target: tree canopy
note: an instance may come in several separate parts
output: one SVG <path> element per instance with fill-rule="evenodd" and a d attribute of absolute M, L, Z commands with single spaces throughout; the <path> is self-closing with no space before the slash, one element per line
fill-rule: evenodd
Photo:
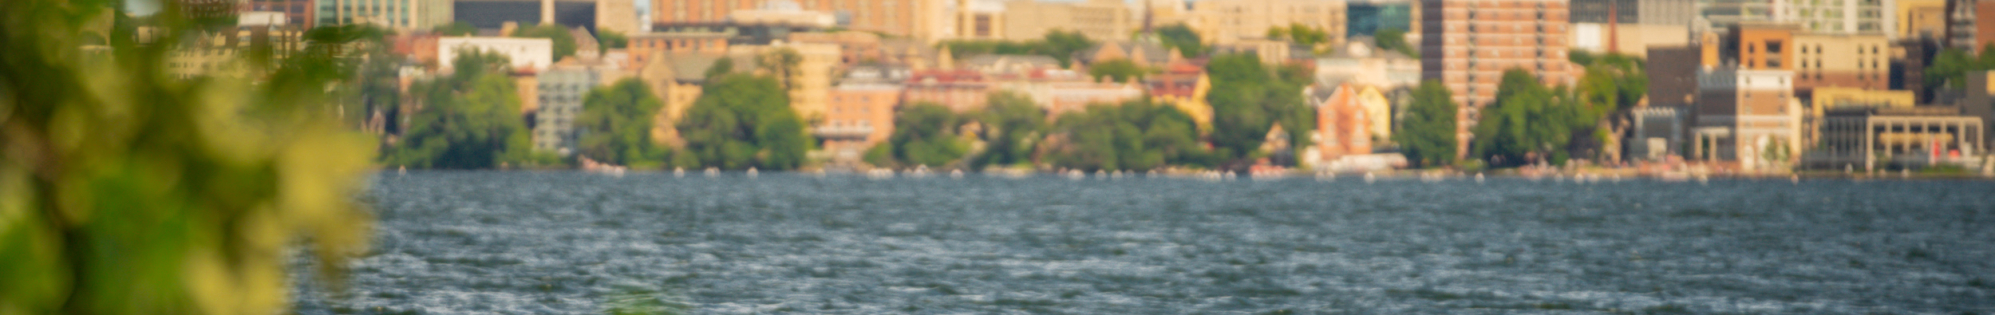
<path fill-rule="evenodd" d="M 1991 44 L 1984 47 L 1978 56 L 1971 52 L 1954 48 L 1945 49 L 1934 56 L 1930 63 L 1924 70 L 1924 81 L 1927 87 L 1938 87 L 1943 86 L 1949 89 L 1959 89 L 1965 87 L 1967 73 L 1983 71 L 1995 70 L 1995 44 Z"/>
<path fill-rule="evenodd" d="M 961 40 L 944 41 L 941 46 L 956 56 L 965 56 L 983 54 L 1042 55 L 1054 58 L 1064 66 L 1070 65 L 1073 55 L 1077 52 L 1093 47 L 1096 43 L 1078 32 L 1059 30 L 1053 30 L 1044 35 L 1042 39 L 1023 41 Z"/>
<path fill-rule="evenodd" d="M 1418 58 L 1420 53 L 1412 44 L 1407 42 L 1405 38 L 1405 31 L 1397 28 L 1388 27 L 1377 30 L 1374 34 L 1374 39 L 1377 46 L 1382 49 L 1392 50 L 1408 56 Z"/>
<path fill-rule="evenodd" d="M 1401 124 L 1393 134 L 1393 140 L 1399 147 L 1401 151 L 1415 167 L 1436 167 L 1453 165 L 1457 154 L 1457 113 L 1460 106 L 1452 100 L 1452 91 L 1438 81 L 1428 80 L 1422 82 L 1413 92 L 1412 105 L 1400 116 Z"/>
<path fill-rule="evenodd" d="M 1046 128 L 1046 114 L 1027 96 L 1011 92 L 1000 91 L 989 94 L 984 110 L 976 118 L 983 126 L 982 139 L 985 143 L 985 150 L 971 163 L 978 168 L 990 165 L 1006 166 L 1027 165 L 1032 162 L 1035 147 L 1043 136 Z"/>
<path fill-rule="evenodd" d="M 944 167 L 960 160 L 970 151 L 970 143 L 957 133 L 957 128 L 966 121 L 946 107 L 935 103 L 918 102 L 901 109 L 895 117 L 895 130 L 884 145 L 887 145 L 893 164 L 922 165 L 932 167 Z"/>
<path fill-rule="evenodd" d="M 1288 80 L 1278 78 L 1265 67 L 1255 54 L 1230 54 L 1213 57 L 1206 67 L 1213 86 L 1206 99 L 1213 109 L 1213 130 L 1210 141 L 1221 150 L 1221 155 L 1232 158 L 1247 158 L 1257 153 L 1273 125 L 1279 122 L 1290 135 L 1291 141 L 1306 140 L 1314 125 L 1314 116 L 1302 96 L 1300 86 Z M 1291 143 L 1290 148 L 1303 147 Z"/>
<path fill-rule="evenodd" d="M 1110 78 L 1116 82 L 1126 83 L 1141 80 L 1150 70 L 1130 60 L 1120 58 L 1096 63 L 1087 67 L 1088 73 L 1097 80 L 1106 77 Z"/>
<path fill-rule="evenodd" d="M 1295 23 L 1286 27 L 1278 26 L 1270 27 L 1266 35 L 1269 39 L 1276 40 L 1288 41 L 1296 45 L 1307 47 L 1314 47 L 1320 44 L 1324 44 L 1328 43 L 1330 37 L 1328 32 L 1319 28 L 1315 28 L 1299 23 Z"/>
<path fill-rule="evenodd" d="M 1219 162 L 1218 156 L 1209 150 L 1199 141 L 1195 123 L 1190 116 L 1174 107 L 1154 104 L 1146 100 L 1131 100 L 1118 105 L 1110 104 L 1089 105 L 1085 111 L 1064 113 L 1056 120 L 1055 135 L 1059 141 L 1050 153 L 1050 163 L 1060 167 L 1083 170 L 1132 171 L 1152 170 L 1171 165 L 1214 166 Z"/>
<path fill-rule="evenodd" d="M 1161 27 L 1156 30 L 1162 45 L 1167 48 L 1176 48 L 1183 57 L 1190 58 L 1201 56 L 1206 52 L 1207 48 L 1202 42 L 1200 36 L 1189 27 L 1184 24 L 1181 23 L 1168 25 Z"/>
<path fill-rule="evenodd" d="M 613 49 L 623 49 L 628 47 L 628 37 L 626 34 L 612 30 L 604 29 L 600 29 L 596 35 L 599 42 L 604 50 Z"/>
<path fill-rule="evenodd" d="M 656 97 L 644 83 L 636 79 L 624 79 L 606 87 L 595 89 L 585 96 L 581 114 L 577 116 L 574 127 L 579 134 L 578 153 L 593 160 L 639 168 L 652 168 L 661 165 L 665 160 L 666 151 L 654 145 L 650 132 L 653 118 L 663 106 L 663 102 Z"/>
<path fill-rule="evenodd" d="M 477 28 L 469 23 L 461 21 L 456 21 L 449 24 L 437 26 L 431 30 L 438 35 L 445 36 L 474 36 L 477 32 Z"/>
<path fill-rule="evenodd" d="M 704 86 L 702 94 L 686 112 L 676 127 L 686 142 L 685 154 L 692 154 L 690 160 L 700 164 L 679 166 L 705 166 L 729 169 L 742 169 L 753 167 L 764 169 L 787 170 L 802 166 L 811 144 L 803 123 L 797 112 L 789 106 L 789 98 L 774 78 L 767 76 L 755 76 L 735 73 L 723 75 Z"/>
<path fill-rule="evenodd" d="M 418 83 L 412 90 L 420 93 L 418 106 L 397 148 L 385 158 L 392 164 L 423 168 L 468 169 L 485 169 L 506 166 L 532 166 L 556 163 L 550 158 L 533 154 L 514 81 L 506 73 L 507 57 L 501 54 L 468 51 L 460 53 L 455 62 L 453 75 L 438 80 Z"/>
<path fill-rule="evenodd" d="M 1485 159 L 1491 166 L 1519 165 L 1537 162 L 1548 162 L 1552 164 L 1563 164 L 1568 155 L 1565 149 L 1573 134 L 1575 127 L 1582 124 L 1580 114 L 1584 111 L 1563 88 L 1554 90 L 1539 83 L 1536 77 L 1522 70 L 1512 69 L 1504 72 L 1498 89 L 1496 102 L 1481 110 L 1481 117 L 1474 129 L 1475 137 L 1472 148 L 1475 156 Z"/>

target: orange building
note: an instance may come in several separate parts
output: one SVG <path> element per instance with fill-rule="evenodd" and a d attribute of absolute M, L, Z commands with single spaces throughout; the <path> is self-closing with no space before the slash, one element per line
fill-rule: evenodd
<path fill-rule="evenodd" d="M 930 102 L 942 105 L 958 113 L 981 110 L 986 103 L 991 84 L 978 72 L 971 70 L 927 70 L 914 72 L 905 85 L 903 101 L 909 104 L 920 102 Z"/>
<path fill-rule="evenodd" d="M 1327 99 L 1314 107 L 1317 113 L 1316 144 L 1322 161 L 1333 161 L 1347 155 L 1357 155 L 1370 154 L 1372 150 L 1371 119 L 1368 112 L 1360 102 L 1357 89 L 1345 83 L 1335 88 Z"/>
<path fill-rule="evenodd" d="M 815 136 L 823 140 L 823 148 L 837 160 L 856 161 L 865 150 L 887 139 L 894 130 L 894 113 L 903 89 L 899 85 L 887 84 L 846 84 L 831 89 L 825 119 L 812 129 Z"/>

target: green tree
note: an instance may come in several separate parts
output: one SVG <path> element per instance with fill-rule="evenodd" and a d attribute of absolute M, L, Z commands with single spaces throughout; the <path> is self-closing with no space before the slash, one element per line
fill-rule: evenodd
<path fill-rule="evenodd" d="M 1277 26 L 1270 27 L 1266 34 L 1269 39 L 1287 41 L 1300 46 L 1311 47 L 1328 42 L 1329 38 L 1328 32 L 1317 28 L 1313 28 L 1299 23 L 1295 23 L 1287 27 Z"/>
<path fill-rule="evenodd" d="M 1572 136 L 1579 105 L 1564 94 L 1544 86 L 1531 74 L 1518 68 L 1505 71 L 1499 86 L 1495 103 L 1481 110 L 1482 116 L 1474 130 L 1475 139 L 1472 148 L 1475 156 L 1485 159 L 1492 166 L 1528 164 L 1536 161 L 1562 165 L 1567 157 L 1566 147 Z"/>
<path fill-rule="evenodd" d="M 1042 54 L 1051 56 L 1057 59 L 1063 67 L 1070 65 L 1074 54 L 1092 47 L 1098 44 L 1077 31 L 1071 31 L 1053 30 L 1044 35 Z"/>
<path fill-rule="evenodd" d="M 794 81 L 798 72 L 799 74 L 802 57 L 796 50 L 786 47 L 771 50 L 757 57 L 757 64 L 768 70 L 778 81 L 783 90 L 792 90 L 796 88 Z"/>
<path fill-rule="evenodd" d="M 1028 164 L 1032 162 L 1033 152 L 1046 127 L 1046 114 L 1027 96 L 1012 92 L 999 91 L 989 95 L 983 112 L 977 117 L 983 127 L 982 138 L 986 144 L 984 151 L 973 161 L 973 165 L 980 168 L 989 165 L 1006 166 Z"/>
<path fill-rule="evenodd" d="M 514 81 L 506 73 L 507 57 L 499 54 L 469 51 L 460 53 L 454 64 L 455 74 L 437 81 L 419 83 L 413 89 L 423 94 L 397 148 L 387 157 L 390 164 L 424 168 L 463 169 L 484 169 L 504 167 L 529 167 L 556 163 L 550 156 L 533 154 Z"/>
<path fill-rule="evenodd" d="M 599 43 L 602 45 L 604 50 L 613 49 L 625 49 L 628 45 L 628 37 L 626 34 L 612 30 L 605 29 L 601 29 L 597 35 Z"/>
<path fill-rule="evenodd" d="M 1943 50 L 1934 57 L 1924 70 L 1926 87 L 1939 87 L 1943 86 L 1948 89 L 1960 89 L 1965 87 L 1967 74 L 1972 72 L 1985 71 L 1995 69 L 1995 53 L 1991 53 L 1989 49 L 1995 49 L 1995 43 L 1983 48 L 1983 52 L 1978 57 L 1972 53 L 1964 50 L 1951 48 Z"/>
<path fill-rule="evenodd" d="M 202 35 L 194 21 L 181 20 L 191 2 L 161 1 L 162 10 L 142 24 L 119 17 L 103 50 L 85 50 L 81 45 L 101 18 L 125 16 L 118 1 L 0 1 L 0 48 L 0 149 L 0 268 L 0 313 L 41 314 L 285 314 L 293 283 L 286 270 L 296 258 L 314 259 L 326 283 L 334 283 L 350 259 L 365 252 L 371 218 L 356 202 L 368 175 L 375 141 L 342 125 L 331 109 L 341 104 L 326 90 L 351 77 L 340 64 L 352 55 L 300 53 L 282 59 L 250 56 L 239 62 L 277 69 L 252 81 L 222 76 L 184 80 L 164 74 L 170 47 L 134 41 L 141 26 L 155 32 L 154 43 L 175 43 Z M 307 51 L 327 52 L 356 42 L 314 40 L 305 41 Z"/>
<path fill-rule="evenodd" d="M 650 135 L 652 119 L 663 106 L 663 102 L 656 97 L 644 83 L 636 79 L 624 79 L 610 86 L 593 90 L 585 97 L 582 112 L 575 121 L 575 127 L 580 134 L 578 152 L 595 160 L 638 168 L 654 168 L 665 161 L 665 150 L 654 145 Z"/>
<path fill-rule="evenodd" d="M 941 167 L 957 162 L 969 152 L 970 144 L 955 131 L 965 121 L 946 107 L 938 104 L 922 102 L 913 104 L 899 111 L 895 121 L 895 130 L 886 143 L 894 160 L 911 165 L 923 165 L 931 167 Z"/>
<path fill-rule="evenodd" d="M 1088 67 L 1088 71 L 1091 76 L 1098 80 L 1104 77 L 1108 77 L 1117 82 L 1132 82 L 1142 79 L 1148 71 L 1146 68 L 1128 59 L 1116 59 L 1106 61 L 1098 62 Z"/>
<path fill-rule="evenodd" d="M 1452 99 L 1452 92 L 1438 81 L 1428 80 L 1423 82 L 1414 90 L 1412 103 L 1405 113 L 1401 114 L 1401 125 L 1393 135 L 1394 142 L 1398 144 L 1402 152 L 1415 167 L 1432 167 L 1452 165 L 1456 157 L 1457 141 L 1457 114 L 1459 106 Z"/>
<path fill-rule="evenodd" d="M 1377 46 L 1381 48 L 1395 51 L 1408 56 L 1418 58 L 1419 54 L 1416 48 L 1405 40 L 1405 31 L 1397 28 L 1389 27 L 1380 29 L 1374 33 L 1374 39 Z"/>
<path fill-rule="evenodd" d="M 718 81 L 721 77 L 732 73 L 734 67 L 732 58 L 720 58 L 705 71 L 703 75 L 704 78 L 709 81 Z"/>
<path fill-rule="evenodd" d="M 477 28 L 469 23 L 461 21 L 457 21 L 449 24 L 436 26 L 432 32 L 442 36 L 475 36 L 477 32 Z"/>
<path fill-rule="evenodd" d="M 955 40 L 942 42 L 940 46 L 956 56 L 965 56 L 985 54 L 1041 55 L 1055 58 L 1064 67 L 1071 65 L 1071 58 L 1075 53 L 1094 46 L 1095 42 L 1077 32 L 1054 30 L 1048 32 L 1042 39 L 1026 41 Z"/>
<path fill-rule="evenodd" d="M 1608 151 L 1617 151 L 1618 145 L 1610 145 L 1630 128 L 1632 111 L 1645 96 L 1648 88 L 1648 78 L 1643 60 L 1619 54 L 1607 54 L 1596 56 L 1586 56 L 1584 65 L 1586 72 L 1577 89 L 1578 106 L 1573 121 L 1574 133 L 1568 151 L 1579 156 L 1595 158 L 1605 158 Z"/>
<path fill-rule="evenodd" d="M 1265 68 L 1257 56 L 1250 54 L 1232 54 L 1213 57 L 1206 67 L 1212 82 L 1212 88 L 1206 99 L 1213 109 L 1213 130 L 1211 137 L 1214 146 L 1222 149 L 1220 154 L 1234 158 L 1252 158 L 1261 147 L 1270 129 L 1278 122 L 1290 133 L 1290 148 L 1301 148 L 1294 141 L 1306 140 L 1313 127 L 1313 115 L 1302 97 L 1300 86 L 1276 76 Z"/>
<path fill-rule="evenodd" d="M 1163 46 L 1167 48 L 1174 48 L 1178 50 L 1182 57 L 1191 58 L 1203 55 L 1207 49 L 1203 44 L 1198 34 L 1187 26 L 1181 23 L 1161 27 L 1156 29 Z"/>
<path fill-rule="evenodd" d="M 684 152 L 691 155 L 701 165 L 730 169 L 742 169 L 753 167 L 764 169 L 787 170 L 802 166 L 811 143 L 798 114 L 789 105 L 788 94 L 783 91 L 774 78 L 741 74 L 726 74 L 706 84 L 701 95 L 681 119 L 677 127 L 686 142 Z"/>
<path fill-rule="evenodd" d="M 1052 149 L 1050 160 L 1056 166 L 1084 170 L 1152 170 L 1171 165 L 1182 165 L 1207 167 L 1216 165 L 1218 158 L 1198 141 L 1196 127 L 1191 117 L 1174 107 L 1153 104 L 1146 100 L 1131 100 L 1118 105 L 1108 104 L 1091 104 L 1085 111 L 1064 113 L 1059 117 L 1054 131 L 1057 139 L 1062 140 Z"/>
<path fill-rule="evenodd" d="M 570 30 L 558 24 L 540 24 L 533 26 L 519 28 L 510 36 L 524 38 L 546 38 L 552 40 L 552 55 L 554 60 L 560 60 L 565 57 L 574 56 L 579 46 Z"/>

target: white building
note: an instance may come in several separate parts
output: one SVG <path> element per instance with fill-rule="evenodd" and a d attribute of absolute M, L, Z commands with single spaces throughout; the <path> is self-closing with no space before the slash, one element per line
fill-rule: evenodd
<path fill-rule="evenodd" d="M 439 66 L 447 72 L 452 71 L 453 63 L 460 51 L 477 50 L 507 55 L 511 60 L 511 67 L 516 70 L 535 70 L 544 69 L 553 64 L 552 51 L 552 40 L 543 38 L 476 37 L 442 37 L 437 40 Z"/>
<path fill-rule="evenodd" d="M 1376 87 L 1383 91 L 1403 87 L 1410 87 L 1418 85 L 1421 77 L 1421 60 L 1402 55 L 1396 52 L 1379 49 L 1358 41 L 1354 41 L 1330 55 L 1317 58 L 1315 70 L 1315 83 L 1331 87 L 1347 84 Z"/>
<path fill-rule="evenodd" d="M 1806 31 L 1817 33 L 1897 36 L 1892 30 L 1896 25 L 1896 0 L 1778 0 L 1772 1 L 1775 21 L 1799 24 Z"/>

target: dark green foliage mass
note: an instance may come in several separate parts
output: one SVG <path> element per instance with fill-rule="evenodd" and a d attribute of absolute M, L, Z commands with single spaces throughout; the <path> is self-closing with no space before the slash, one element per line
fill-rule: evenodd
<path fill-rule="evenodd" d="M 1481 117 L 1474 129 L 1473 155 L 1483 159 L 1493 166 L 1518 165 L 1540 162 L 1563 164 L 1568 155 L 1565 149 L 1581 119 L 1580 115 L 1585 111 L 1564 89 L 1554 90 L 1539 83 L 1537 78 L 1522 70 L 1514 69 L 1505 72 L 1499 85 L 1496 102 L 1481 110 Z"/>
<path fill-rule="evenodd" d="M 1924 70 L 1924 81 L 1927 87 L 1944 87 L 1950 89 L 1959 89 L 1965 87 L 1967 74 L 1972 72 L 1987 71 L 1995 68 L 1995 44 L 1990 44 L 1983 48 L 1979 56 L 1969 51 L 1958 49 L 1946 49 L 1936 54 Z"/>
<path fill-rule="evenodd" d="M 703 92 L 676 127 L 686 142 L 685 154 L 691 154 L 700 165 L 679 165 L 684 166 L 704 166 L 728 169 L 744 169 L 750 167 L 777 170 L 787 170 L 802 166 L 811 144 L 801 119 L 795 110 L 790 107 L 788 96 L 773 77 L 741 74 L 725 74 L 703 87 Z"/>
<path fill-rule="evenodd" d="M 445 36 L 474 36 L 477 32 L 477 28 L 469 23 L 461 21 L 457 21 L 449 24 L 436 26 L 432 31 L 438 35 Z"/>
<path fill-rule="evenodd" d="M 895 130 L 884 145 L 888 146 L 888 155 L 892 160 L 909 166 L 922 165 L 933 167 L 942 167 L 956 162 L 966 155 L 970 148 L 969 142 L 958 134 L 957 129 L 966 121 L 942 105 L 930 103 L 915 103 L 900 110 L 895 118 Z"/>
<path fill-rule="evenodd" d="M 1289 78 L 1278 78 L 1265 67 L 1257 56 L 1249 54 L 1232 54 L 1213 57 L 1206 67 L 1212 82 L 1212 88 L 1206 99 L 1213 109 L 1213 131 L 1210 139 L 1224 157 L 1249 158 L 1257 154 L 1271 128 L 1279 122 L 1288 133 L 1290 141 L 1306 140 L 1314 125 L 1314 115 L 1301 94 L 1301 86 Z M 1296 143 L 1291 143 L 1290 148 L 1302 148 Z"/>
<path fill-rule="evenodd" d="M 1146 100 L 1132 100 L 1119 105 L 1097 104 L 1089 106 L 1085 111 L 1064 113 L 1057 120 L 1054 134 L 1062 141 L 1054 147 L 1049 157 L 1051 164 L 1060 167 L 1083 170 L 1125 170 L 1138 171 L 1159 169 L 1169 165 L 1214 166 L 1219 162 L 1219 158 L 1199 141 L 1195 124 L 1191 117 L 1174 107 L 1152 104 Z"/>
<path fill-rule="evenodd" d="M 1115 59 L 1106 61 L 1098 62 L 1088 67 L 1088 73 L 1097 80 L 1106 77 L 1110 78 L 1116 82 L 1130 82 L 1142 79 L 1150 70 L 1127 59 Z"/>
<path fill-rule="evenodd" d="M 603 29 L 596 35 L 599 43 L 604 47 L 601 48 L 605 50 L 612 49 L 623 49 L 628 47 L 628 35 L 612 30 Z"/>
<path fill-rule="evenodd" d="M 1176 48 L 1182 57 L 1191 58 L 1201 56 L 1206 52 L 1207 48 L 1202 42 L 1200 37 L 1197 33 L 1187 26 L 1181 23 L 1164 26 L 1157 29 L 1157 33 L 1162 45 L 1167 48 Z"/>
<path fill-rule="evenodd" d="M 1397 28 L 1384 28 L 1374 32 L 1374 38 L 1376 45 L 1382 49 L 1392 50 L 1408 56 L 1418 58 L 1420 54 L 1412 43 L 1407 42 L 1405 38 L 1405 31 Z"/>
<path fill-rule="evenodd" d="M 1010 92 L 996 92 L 989 95 L 985 109 L 976 117 L 983 127 L 982 138 L 986 146 L 982 153 L 973 160 L 973 165 L 979 167 L 991 165 L 1004 166 L 1028 165 L 1032 162 L 1034 149 L 1040 139 L 1044 137 L 1044 130 L 1046 126 L 1046 114 L 1031 99 L 1024 95 Z"/>
<path fill-rule="evenodd" d="M 547 165 L 557 163 L 552 157 L 532 153 L 514 81 L 506 73 L 507 56 L 497 54 L 466 51 L 454 61 L 455 74 L 437 80 L 419 83 L 410 89 L 418 95 L 417 107 L 398 145 L 385 159 L 391 164 L 422 168 L 477 169 Z"/>
<path fill-rule="evenodd" d="M 1402 152 L 1415 167 L 1439 167 L 1453 165 L 1457 154 L 1457 118 L 1458 104 L 1453 101 L 1452 92 L 1438 81 L 1428 80 L 1421 83 L 1413 93 L 1413 100 L 1407 111 L 1400 114 L 1401 126 L 1393 133 L 1393 141 L 1397 143 Z"/>
<path fill-rule="evenodd" d="M 575 120 L 576 131 L 580 133 L 578 149 L 580 154 L 599 161 L 639 168 L 655 168 L 664 161 L 666 151 L 654 145 L 650 134 L 652 119 L 664 104 L 638 79 L 624 79 L 610 86 L 593 90 L 585 97 L 581 114 Z"/>

